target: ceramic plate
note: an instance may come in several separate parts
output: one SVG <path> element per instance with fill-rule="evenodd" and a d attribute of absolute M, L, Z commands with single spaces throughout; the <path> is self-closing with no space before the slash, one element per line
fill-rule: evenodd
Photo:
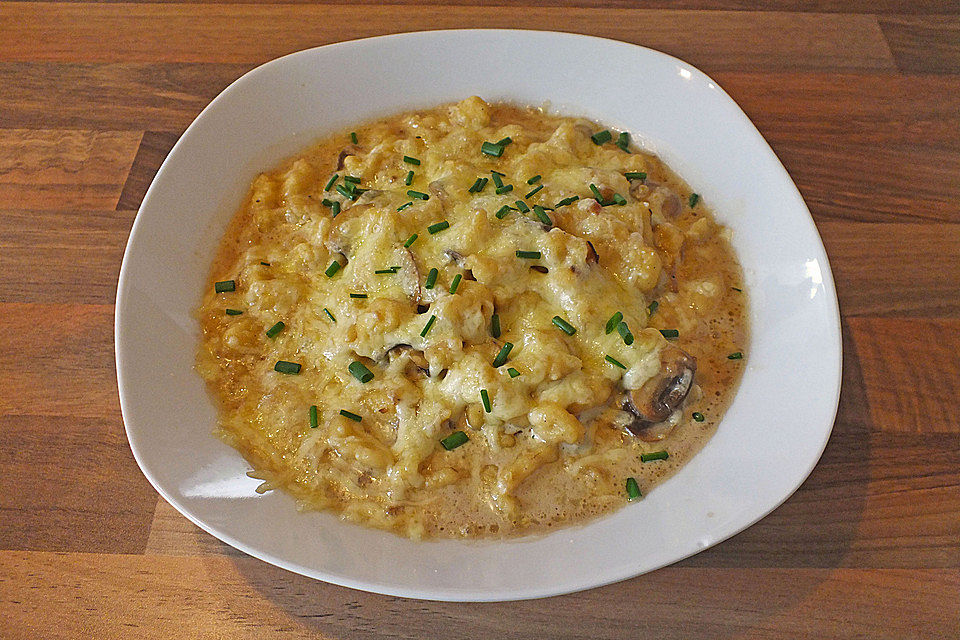
<path fill-rule="evenodd" d="M 147 478 L 170 504 L 205 531 L 246 553 L 292 571 L 337 584 L 386 594 L 443 600 L 506 600 L 561 594 L 633 577 L 702 551 L 753 524 L 788 498 L 814 468 L 830 434 L 839 396 L 841 349 L 837 300 L 827 257 L 809 212 L 781 163 L 740 108 L 714 81 L 690 65 L 659 52 L 619 42 L 571 34 L 498 30 L 461 30 L 402 34 L 336 44 L 292 54 L 254 69 L 229 86 L 193 122 L 167 157 L 144 199 L 129 238 L 120 275 L 116 311 L 116 356 L 122 413 L 133 453 Z M 197 307 L 216 245 L 253 178 L 317 139 L 359 122 L 472 96 L 548 107 L 561 114 L 583 116 L 631 133 L 635 142 L 659 155 L 708 201 L 720 221 L 731 228 L 750 297 L 752 332 L 741 388 L 712 440 L 687 466 L 640 501 L 584 526 L 566 528 L 541 537 L 503 541 L 413 541 L 346 523 L 327 513 L 297 513 L 293 500 L 279 491 L 258 496 L 242 456 L 212 435 L 216 411 L 193 367 L 199 332 L 191 312 Z"/>

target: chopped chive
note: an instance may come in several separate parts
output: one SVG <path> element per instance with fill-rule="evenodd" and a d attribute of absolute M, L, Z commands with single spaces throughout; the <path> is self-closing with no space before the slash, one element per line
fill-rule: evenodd
<path fill-rule="evenodd" d="M 484 409 L 486 413 L 490 413 L 492 409 L 487 389 L 481 389 L 480 395 Z"/>
<path fill-rule="evenodd" d="M 504 205 L 496 212 L 495 216 L 499 219 L 503 219 L 509 212 L 513 210 L 509 205 Z"/>
<path fill-rule="evenodd" d="M 429 200 L 430 196 L 425 193 L 413 190 L 409 190 L 405 193 L 409 196 L 416 199 L 425 200 L 423 201 Z"/>
<path fill-rule="evenodd" d="M 280 360 L 275 365 L 274 369 L 278 372 L 291 375 L 298 375 L 301 369 L 301 365 L 297 363 Z"/>
<path fill-rule="evenodd" d="M 333 260 L 325 271 L 325 275 L 329 278 L 332 278 L 341 268 L 340 264 L 337 260 Z"/>
<path fill-rule="evenodd" d="M 705 417 L 702 413 L 698 412 L 692 412 L 692 417 L 695 421 L 700 422 L 704 422 L 705 418 Z"/>
<path fill-rule="evenodd" d="M 436 319 L 436 315 L 432 315 L 428 320 L 420 333 L 420 337 L 425 337 L 433 325 Z"/>
<path fill-rule="evenodd" d="M 439 441 L 441 445 L 448 451 L 452 450 L 468 442 L 469 438 L 465 432 L 461 431 L 457 431 Z"/>
<path fill-rule="evenodd" d="M 271 266 L 271 263 L 263 261 L 261 261 L 260 264 L 264 266 Z"/>
<path fill-rule="evenodd" d="M 309 423 L 311 428 L 317 428 L 319 423 L 318 422 L 318 407 L 315 405 L 311 405 L 309 409 Z"/>
<path fill-rule="evenodd" d="M 630 136 L 628 132 L 621 132 L 618 137 L 616 144 L 619 148 L 625 152 L 629 152 L 629 142 Z"/>
<path fill-rule="evenodd" d="M 462 278 L 462 274 L 457 274 L 453 279 L 449 288 L 449 294 L 455 294 L 458 288 Z"/>
<path fill-rule="evenodd" d="M 225 315 L 235 316 L 243 314 L 243 310 L 229 308 L 225 309 Z"/>
<path fill-rule="evenodd" d="M 641 461 L 646 462 L 662 460 L 666 460 L 669 456 L 667 451 L 664 450 L 660 451 L 641 454 Z"/>
<path fill-rule="evenodd" d="M 220 281 L 215 283 L 215 293 L 231 292 L 235 291 L 236 287 L 235 280 L 227 280 L 225 281 Z"/>
<path fill-rule="evenodd" d="M 743 358 L 743 356 L 742 352 L 735 352 L 730 354 L 726 357 L 730 360 L 739 360 Z"/>
<path fill-rule="evenodd" d="M 675 329 L 661 329 L 660 332 L 664 338 L 679 338 L 679 331 Z"/>
<path fill-rule="evenodd" d="M 362 383 L 366 383 L 370 381 L 374 378 L 374 374 L 360 361 L 353 361 L 348 367 L 349 371 L 356 379 Z"/>
<path fill-rule="evenodd" d="M 501 195 L 509 192 L 513 190 L 513 184 L 505 185 L 500 187 L 496 188 L 496 194 Z"/>
<path fill-rule="evenodd" d="M 425 284 L 425 288 L 430 289 L 434 288 L 439 273 L 437 268 L 431 268 L 426 279 Z"/>
<path fill-rule="evenodd" d="M 536 183 L 540 181 L 543 177 L 539 174 L 532 177 L 527 180 L 527 184 L 531 185 Z"/>
<path fill-rule="evenodd" d="M 511 366 L 507 371 L 511 378 L 515 378 L 519 376 L 520 376 L 520 372 Z"/>
<path fill-rule="evenodd" d="M 626 205 L 627 201 L 622 195 L 618 193 L 614 193 L 612 199 L 614 203 L 621 206 Z"/>
<path fill-rule="evenodd" d="M 343 178 L 344 182 L 348 182 L 354 184 L 360 184 L 361 180 L 361 178 L 349 175 L 345 175 Z"/>
<path fill-rule="evenodd" d="M 647 312 L 648 316 L 652 316 L 659 308 L 659 302 L 655 300 L 650 303 L 647 308 Z"/>
<path fill-rule="evenodd" d="M 626 370 L 627 368 L 626 366 L 608 354 L 606 354 L 604 359 L 611 364 L 619 368 Z"/>
<path fill-rule="evenodd" d="M 514 253 L 518 258 L 529 259 L 540 259 L 542 256 L 541 252 L 537 251 L 523 251 L 519 250 Z"/>
<path fill-rule="evenodd" d="M 504 147 L 512 143 L 512 139 L 508 136 L 507 136 L 497 142 L 496 144 L 502 147 Z"/>
<path fill-rule="evenodd" d="M 404 204 L 397 208 L 397 212 L 399 212 L 413 205 L 413 201 L 411 201 Z"/>
<path fill-rule="evenodd" d="M 612 139 L 612 135 L 609 130 L 603 130 L 592 135 L 591 140 L 597 145 L 601 145 L 611 140 Z"/>
<path fill-rule="evenodd" d="M 351 142 L 354 144 L 358 144 L 358 140 L 356 132 L 351 132 L 350 135 Z"/>
<path fill-rule="evenodd" d="M 468 190 L 469 193 L 478 193 L 482 191 L 485 187 L 488 181 L 488 178 L 477 178 L 474 184 Z"/>
<path fill-rule="evenodd" d="M 279 321 L 266 331 L 266 336 L 272 339 L 276 337 L 285 327 L 285 322 Z"/>
<path fill-rule="evenodd" d="M 403 157 L 403 162 L 410 164 L 419 166 L 421 163 L 419 159 L 405 155 Z"/>
<path fill-rule="evenodd" d="M 356 200 L 359 196 L 354 190 L 348 188 L 343 185 L 336 185 L 336 191 L 345 197 L 352 200 Z"/>
<path fill-rule="evenodd" d="M 442 231 L 449 228 L 450 225 L 448 221 L 445 220 L 428 226 L 427 231 L 428 229 L 429 234 L 433 235 Z"/>
<path fill-rule="evenodd" d="M 628 180 L 644 180 L 648 177 L 646 172 L 625 172 L 624 175 Z"/>
<path fill-rule="evenodd" d="M 629 477 L 626 481 L 626 489 L 627 495 L 629 500 L 634 500 L 642 496 L 637 482 L 634 477 Z"/>
<path fill-rule="evenodd" d="M 689 198 L 688 202 L 690 207 L 693 208 L 696 206 L 699 201 L 700 197 L 698 193 L 692 193 Z"/>
<path fill-rule="evenodd" d="M 408 249 L 418 238 L 418 234 L 414 233 L 406 240 L 403 246 Z"/>
<path fill-rule="evenodd" d="M 742 294 L 742 289 L 735 287 L 731 287 L 732 290 L 737 292 L 741 292 Z"/>
<path fill-rule="evenodd" d="M 342 409 L 339 412 L 340 415 L 354 421 L 358 423 L 362 421 L 362 417 L 356 414 L 346 410 Z"/>
<path fill-rule="evenodd" d="M 481 152 L 486 155 L 496 157 L 502 156 L 504 149 L 504 147 L 495 143 L 487 142 L 483 142 L 481 146 Z"/>
<path fill-rule="evenodd" d="M 598 203 L 604 204 L 604 200 L 602 195 L 598 188 L 595 184 L 591 183 L 589 187 Z"/>
<path fill-rule="evenodd" d="M 406 174 L 405 180 L 404 178 L 404 184 L 409 187 L 412 183 L 414 176 L 414 172 L 415 171 L 411 170 Z"/>
<path fill-rule="evenodd" d="M 364 293 L 351 293 L 350 292 L 349 297 L 353 299 L 366 299 L 368 298 L 368 294 Z"/>
<path fill-rule="evenodd" d="M 510 352 L 514 345 L 510 342 L 505 342 L 503 346 L 495 358 L 493 362 L 493 367 L 497 368 L 501 366 L 506 362 Z"/>
<path fill-rule="evenodd" d="M 574 327 L 568 322 L 559 316 L 554 316 L 552 319 L 552 323 L 567 334 L 571 336 L 576 333 L 576 328 Z"/>
<path fill-rule="evenodd" d="M 524 197 L 528 199 L 544 188 L 544 184 L 541 184 L 526 194 Z"/>
<path fill-rule="evenodd" d="M 393 274 L 393 275 L 397 274 L 398 270 L 398 269 L 389 268 L 387 269 L 375 270 L 374 273 L 376 275 Z"/>
<path fill-rule="evenodd" d="M 571 204 L 579 200 L 579 196 L 570 196 L 559 201 L 555 206 L 557 208 Z"/>
<path fill-rule="evenodd" d="M 334 218 L 338 216 L 341 211 L 341 203 L 338 201 L 333 201 L 330 207 L 331 211 L 331 217 Z"/>
<path fill-rule="evenodd" d="M 339 174 L 335 173 L 331 177 L 324 187 L 324 191 L 329 191 L 334 185 L 339 177 Z"/>
<path fill-rule="evenodd" d="M 615 330 L 621 321 L 623 317 L 622 313 L 620 311 L 616 311 L 608 320 L 605 326 L 605 334 L 609 335 Z"/>
<path fill-rule="evenodd" d="M 535 205 L 533 208 L 533 211 L 536 216 L 543 224 L 548 226 L 552 226 L 552 221 L 546 213 L 543 207 L 539 205 Z"/>
<path fill-rule="evenodd" d="M 495 170 L 490 170 L 491 174 L 495 174 L 501 177 L 506 177 L 506 174 Z"/>
<path fill-rule="evenodd" d="M 501 330 L 500 319 L 499 314 L 494 313 L 491 318 L 491 335 L 495 338 L 499 338 L 501 334 Z"/>
<path fill-rule="evenodd" d="M 496 187 L 499 188 L 503 186 L 503 182 L 502 177 L 505 175 L 495 171 L 491 171 L 492 179 Z"/>
<path fill-rule="evenodd" d="M 630 331 L 626 322 L 622 321 L 618 324 L 617 329 L 626 345 L 629 346 L 634 343 L 634 336 Z"/>
<path fill-rule="evenodd" d="M 517 200 L 515 203 L 517 207 L 521 212 L 526 213 L 530 211 L 530 207 L 525 203 L 521 200 Z"/>
<path fill-rule="evenodd" d="M 337 323 L 336 319 L 329 309 L 325 308 L 323 310 L 326 315 L 332 322 Z"/>

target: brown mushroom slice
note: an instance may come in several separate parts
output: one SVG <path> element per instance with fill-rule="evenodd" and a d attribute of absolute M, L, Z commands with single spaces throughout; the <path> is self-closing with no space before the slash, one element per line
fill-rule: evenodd
<path fill-rule="evenodd" d="M 345 159 L 349 156 L 358 155 L 361 150 L 359 146 L 351 144 L 342 149 L 338 157 L 336 169 L 339 171 L 343 169 Z"/>
<path fill-rule="evenodd" d="M 429 376 L 429 365 L 422 351 L 414 349 L 411 345 L 401 343 L 390 348 L 386 353 L 389 363 L 401 358 L 405 358 L 408 362 L 405 369 L 408 374 L 417 370 L 421 373 Z"/>
<path fill-rule="evenodd" d="M 667 345 L 660 353 L 661 365 L 660 372 L 638 389 L 624 393 L 622 407 L 634 416 L 634 421 L 627 427 L 633 434 L 645 440 L 660 440 L 664 435 L 653 428 L 668 419 L 674 411 L 680 407 L 693 385 L 697 365 L 694 357 L 674 345 Z"/>
<path fill-rule="evenodd" d="M 588 248 L 587 249 L 586 262 L 589 263 L 597 264 L 599 260 L 599 257 L 594 246 L 591 241 L 587 240 L 586 243 Z"/>

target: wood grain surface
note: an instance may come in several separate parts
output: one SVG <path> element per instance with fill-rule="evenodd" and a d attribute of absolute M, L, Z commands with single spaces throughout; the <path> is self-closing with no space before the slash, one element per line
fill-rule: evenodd
<path fill-rule="evenodd" d="M 960 628 L 960 4 L 952 0 L 776 0 L 763 5 L 745 0 L 564 0 L 299 2 L 0 2 L 0 372 L 0 638 L 958 638 Z M 686 59 L 709 73 L 742 105 L 790 171 L 812 211 L 831 260 L 841 304 L 844 350 L 843 390 L 834 433 L 818 466 L 800 489 L 774 512 L 740 535 L 671 567 L 600 589 L 538 601 L 475 605 L 424 602 L 362 593 L 297 576 L 245 556 L 199 530 L 159 498 L 136 467 L 122 430 L 113 357 L 113 302 L 123 248 L 138 206 L 159 165 L 186 126 L 221 89 L 256 64 L 305 47 L 384 33 L 455 27 L 512 27 L 584 32 L 651 46 Z"/>

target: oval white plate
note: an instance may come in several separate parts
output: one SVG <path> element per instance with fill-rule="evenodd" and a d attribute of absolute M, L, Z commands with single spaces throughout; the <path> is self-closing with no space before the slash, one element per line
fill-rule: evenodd
<path fill-rule="evenodd" d="M 402 34 L 336 44 L 292 54 L 252 70 L 227 88 L 192 123 L 166 159 L 144 199 L 129 238 L 119 279 L 115 332 L 120 403 L 131 448 L 146 477 L 169 503 L 204 530 L 245 552 L 286 569 L 337 584 L 386 594 L 444 600 L 505 600 L 554 595 L 597 586 L 645 573 L 705 549 L 750 526 L 789 497 L 813 469 L 829 437 L 838 402 L 841 354 L 838 307 L 830 269 L 817 231 L 798 191 L 772 151 L 739 107 L 709 77 L 682 61 L 642 47 L 580 35 L 528 31 L 466 30 Z M 244 459 L 212 435 L 216 412 L 193 366 L 199 328 L 190 313 L 197 306 L 215 247 L 253 177 L 322 136 L 364 120 L 473 96 L 549 107 L 563 114 L 582 115 L 632 133 L 635 141 L 660 155 L 701 194 L 733 232 L 751 300 L 752 335 L 741 389 L 713 439 L 686 467 L 639 502 L 585 526 L 564 529 L 539 538 L 500 542 L 415 542 L 342 522 L 328 513 L 296 513 L 292 499 L 281 493 L 256 494 Z"/>

